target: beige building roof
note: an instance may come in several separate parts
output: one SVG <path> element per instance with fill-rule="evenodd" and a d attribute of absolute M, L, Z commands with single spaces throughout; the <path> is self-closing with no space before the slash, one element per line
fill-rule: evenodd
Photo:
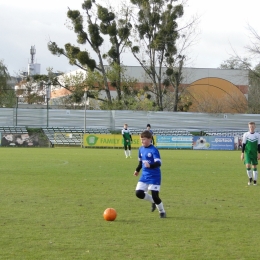
<path fill-rule="evenodd" d="M 57 98 L 69 95 L 71 94 L 71 90 L 70 92 L 69 90 L 64 88 L 59 88 L 61 89 L 57 89 L 51 92 L 51 99 L 53 98 Z"/>

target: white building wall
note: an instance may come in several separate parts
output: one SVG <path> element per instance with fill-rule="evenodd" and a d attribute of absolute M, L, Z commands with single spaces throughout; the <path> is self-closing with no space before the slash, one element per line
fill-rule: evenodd
<path fill-rule="evenodd" d="M 28 64 L 28 75 L 32 76 L 35 75 L 40 74 L 40 64 L 33 63 L 29 63 L 31 64 Z"/>
<path fill-rule="evenodd" d="M 248 85 L 249 83 L 248 74 L 248 70 L 232 69 L 227 69 L 205 68 L 193 68 L 183 67 L 183 77 L 182 84 L 189 84 L 200 79 L 211 77 L 220 78 L 224 79 L 236 85 Z M 139 66 L 125 66 L 126 74 L 130 77 L 134 78 L 138 80 L 138 82 L 152 82 L 146 74 L 143 68 Z M 79 69 L 65 74 L 67 77 L 71 75 L 75 76 L 79 73 L 87 73 L 83 70 Z M 163 68 L 163 72 L 167 69 Z M 62 76 L 58 77 L 62 80 Z"/>

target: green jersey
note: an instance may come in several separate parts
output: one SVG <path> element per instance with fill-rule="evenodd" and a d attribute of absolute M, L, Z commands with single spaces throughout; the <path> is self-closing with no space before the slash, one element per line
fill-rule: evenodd
<path fill-rule="evenodd" d="M 245 162 L 246 164 L 250 164 L 257 165 L 258 163 L 257 159 L 258 157 L 258 153 L 260 142 L 260 134 L 255 132 L 254 133 L 246 132 L 243 136 L 243 146 L 245 145 L 244 149 L 245 155 Z"/>
<path fill-rule="evenodd" d="M 122 129 L 122 133 L 123 137 L 124 145 L 130 145 L 131 143 L 130 141 L 132 140 L 131 133 L 129 129 L 124 129 L 126 128 Z"/>

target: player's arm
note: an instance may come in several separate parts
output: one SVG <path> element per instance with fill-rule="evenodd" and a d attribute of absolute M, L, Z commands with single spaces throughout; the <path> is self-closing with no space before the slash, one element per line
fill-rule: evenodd
<path fill-rule="evenodd" d="M 156 161 L 152 164 L 147 163 L 149 162 L 145 162 L 145 167 L 148 168 L 153 168 L 151 169 L 156 168 L 157 168 L 161 166 L 161 161 L 157 160 L 159 161 Z"/>
<path fill-rule="evenodd" d="M 142 167 L 142 161 L 139 161 L 139 163 L 134 173 L 135 176 L 138 176 L 140 171 Z"/>
<path fill-rule="evenodd" d="M 142 161 L 140 160 L 138 165 L 136 169 L 137 173 L 138 171 L 139 173 L 142 167 Z"/>
<path fill-rule="evenodd" d="M 244 153 L 246 145 L 246 143 L 244 143 L 243 142 L 242 147 L 241 160 L 245 159 L 244 158 Z"/>
<path fill-rule="evenodd" d="M 260 143 L 258 143 L 258 160 L 260 160 Z"/>
<path fill-rule="evenodd" d="M 157 168 L 161 166 L 161 162 L 160 161 L 156 161 L 152 164 L 150 164 L 150 168 Z"/>
<path fill-rule="evenodd" d="M 243 143 L 242 146 L 242 153 L 244 153 L 246 145 L 246 143 Z"/>

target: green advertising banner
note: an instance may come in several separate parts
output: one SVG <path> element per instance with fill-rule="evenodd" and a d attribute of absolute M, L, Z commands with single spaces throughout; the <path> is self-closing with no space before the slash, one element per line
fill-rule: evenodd
<path fill-rule="evenodd" d="M 120 147 L 118 148 L 123 147 L 123 139 L 122 135 L 116 134 L 118 135 L 108 134 L 84 134 L 83 137 L 83 146 L 86 147 Z M 140 137 L 139 135 L 132 135 L 132 139 L 131 146 L 133 148 L 138 148 L 141 146 L 141 142 Z"/>

